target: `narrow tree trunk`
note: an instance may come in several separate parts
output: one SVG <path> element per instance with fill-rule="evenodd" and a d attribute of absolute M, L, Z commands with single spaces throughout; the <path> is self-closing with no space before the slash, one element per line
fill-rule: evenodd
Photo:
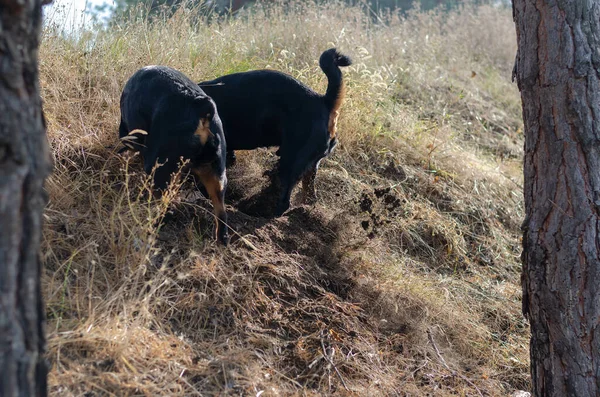
<path fill-rule="evenodd" d="M 518 52 L 514 72 L 521 92 L 525 130 L 524 190 L 526 218 L 523 224 L 523 310 L 531 324 L 531 372 L 534 396 L 600 396 L 600 84 L 600 2 L 592 0 L 568 1 L 514 0 L 513 8 L 518 40 Z"/>
<path fill-rule="evenodd" d="M 44 327 L 45 315 L 40 290 L 40 261 L 38 253 L 42 228 L 42 213 L 45 203 L 43 183 L 50 169 L 49 153 L 45 133 L 38 80 L 38 48 L 42 7 L 42 0 L 0 0 L 0 396 L 45 396 L 47 369 L 44 358 L 45 344 Z"/>

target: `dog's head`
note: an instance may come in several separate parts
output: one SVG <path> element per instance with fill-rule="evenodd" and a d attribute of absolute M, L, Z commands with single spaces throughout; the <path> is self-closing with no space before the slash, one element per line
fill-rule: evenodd
<path fill-rule="evenodd" d="M 167 187 L 173 175 L 184 165 L 186 169 L 190 167 L 198 167 L 202 165 L 222 160 L 225 144 L 222 131 L 222 126 L 213 101 L 206 97 L 201 97 L 196 100 L 192 109 L 182 109 L 180 121 L 160 129 L 151 133 L 146 141 L 148 143 L 144 155 L 144 167 L 146 172 L 150 174 L 154 169 L 154 188 L 163 190 Z"/>
<path fill-rule="evenodd" d="M 221 158 L 225 152 L 225 143 L 222 123 L 218 115 L 215 103 L 210 99 L 206 97 L 205 105 L 199 110 L 200 120 L 194 131 L 191 141 L 189 156 L 192 166 L 196 167 L 214 162 L 218 160 L 224 160 Z"/>

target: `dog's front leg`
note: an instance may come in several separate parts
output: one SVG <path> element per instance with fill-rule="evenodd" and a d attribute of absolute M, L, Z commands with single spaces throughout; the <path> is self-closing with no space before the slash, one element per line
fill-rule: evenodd
<path fill-rule="evenodd" d="M 311 205 L 316 203 L 317 199 L 315 185 L 315 181 L 317 169 L 313 168 L 308 170 L 305 174 L 302 179 L 302 185 L 303 203 Z"/>

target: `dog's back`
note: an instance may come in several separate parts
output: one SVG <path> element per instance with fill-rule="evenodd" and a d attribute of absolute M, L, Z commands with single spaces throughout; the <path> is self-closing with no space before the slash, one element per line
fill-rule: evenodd
<path fill-rule="evenodd" d="M 290 76 L 276 71 L 268 70 L 261 70 L 232 74 L 199 84 L 210 97 L 215 101 L 222 119 L 230 158 L 234 159 L 233 151 L 254 149 L 260 147 L 279 146 L 281 159 L 279 171 L 283 191 L 276 213 L 281 214 L 288 208 L 291 190 L 300 178 L 309 172 L 314 175 L 321 159 L 330 154 L 336 143 L 335 135 L 338 113 L 344 94 L 344 85 L 340 67 L 352 64 L 349 58 L 341 54 L 335 49 L 329 49 L 321 55 L 319 63 L 328 80 L 327 92 L 322 96 Z M 312 182 L 306 182 L 307 186 L 312 186 Z"/>
<path fill-rule="evenodd" d="M 218 156 L 219 146 L 225 146 L 221 123 L 214 102 L 193 82 L 181 72 L 165 66 L 147 66 L 137 71 L 126 83 L 121 98 L 121 125 L 119 131 L 120 138 L 128 136 L 132 131 L 141 130 L 147 134 L 125 142 L 135 150 L 142 152 L 148 172 L 158 158 L 162 163 L 168 157 L 173 157 L 171 162 L 178 161 L 180 156 L 199 162 L 208 162 Z M 202 123 L 210 123 L 203 130 Z M 213 130 L 216 134 L 209 133 Z"/>
<path fill-rule="evenodd" d="M 153 121 L 159 117 L 158 113 L 166 113 L 170 110 L 181 110 L 171 117 L 185 120 L 196 115 L 190 114 L 202 99 L 210 101 L 207 95 L 193 82 L 181 72 L 164 66 L 146 66 L 137 71 L 128 81 L 125 86 L 121 98 L 121 104 L 122 119 L 131 130 L 136 129 L 149 130 Z M 168 114 L 160 117 L 169 117 L 172 115 Z"/>
<path fill-rule="evenodd" d="M 320 65 L 329 80 L 326 95 L 319 94 L 289 75 L 274 70 L 259 70 L 232 74 L 220 77 L 214 80 L 200 83 L 201 88 L 216 102 L 224 127 L 229 150 L 246 150 L 262 147 L 282 145 L 282 135 L 285 124 L 314 123 L 329 123 L 330 114 L 338 110 L 344 94 L 343 78 L 339 67 L 351 64 L 350 59 L 333 49 L 324 52 L 320 58 Z"/>
<path fill-rule="evenodd" d="M 297 118 L 301 113 L 322 113 L 323 101 L 320 95 L 286 74 L 270 70 L 258 70 L 224 76 L 214 80 L 200 84 L 203 89 L 216 103 L 223 122 L 229 150 L 247 150 L 261 147 L 280 146 L 282 142 L 282 131 L 286 122 Z"/>

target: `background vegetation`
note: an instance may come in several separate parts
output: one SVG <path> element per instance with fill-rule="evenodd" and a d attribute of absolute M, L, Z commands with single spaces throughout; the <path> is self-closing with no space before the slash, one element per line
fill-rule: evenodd
<path fill-rule="evenodd" d="M 65 35 L 57 25 L 47 24 L 41 47 L 41 84 L 55 169 L 46 186 L 51 199 L 46 212 L 43 252 L 46 272 L 43 285 L 48 309 L 50 385 L 52 395 L 265 395 L 472 395 L 503 396 L 528 386 L 527 326 L 520 313 L 519 259 L 522 200 L 520 103 L 516 87 L 509 82 L 516 46 L 510 10 L 498 6 L 464 4 L 448 12 L 412 10 L 405 14 L 381 13 L 377 22 L 360 7 L 334 2 L 323 4 L 299 1 L 285 5 L 258 6 L 233 18 L 197 18 L 197 13 L 182 9 L 169 17 L 149 19 L 146 12 L 134 10 L 107 29 Z M 260 207 L 270 198 L 261 193 L 268 180 L 262 173 L 275 165 L 272 149 L 239 153 L 237 166 L 228 172 L 230 184 L 227 200 L 231 226 L 238 235 L 227 250 L 213 243 L 210 204 L 198 195 L 191 181 L 184 183 L 158 202 L 146 198 L 147 180 L 137 159 L 116 156 L 120 93 L 126 79 L 142 65 L 163 64 L 177 68 L 198 81 L 256 68 L 271 68 L 287 72 L 322 93 L 327 82 L 317 63 L 320 53 L 333 45 L 354 58 L 354 65 L 343 70 L 348 87 L 339 127 L 340 144 L 317 176 L 318 205 L 312 207 L 298 205 L 278 220 L 260 217 Z"/>
<path fill-rule="evenodd" d="M 231 13 L 236 13 L 242 6 L 245 10 L 252 9 L 256 4 L 257 0 L 111 0 L 98 4 L 90 3 L 89 11 L 96 16 L 105 15 L 109 21 L 120 17 L 134 9 L 141 6 L 153 15 L 165 14 L 170 16 L 180 8 L 185 8 L 193 13 L 207 17 L 217 14 L 225 15 Z M 375 20 L 379 20 L 380 14 L 387 12 L 405 12 L 410 9 L 429 10 L 436 8 L 443 10 L 455 8 L 463 4 L 465 0 L 336 0 L 345 6 L 349 6 L 361 9 Z M 263 0 L 264 3 L 280 7 L 284 6 L 289 2 L 282 0 Z M 510 5 L 510 1 L 502 0 L 494 0 L 493 4 L 506 6 Z M 469 0 L 468 4 L 492 3 L 485 0 Z M 331 0 L 318 0 L 319 3 L 327 3 Z"/>

